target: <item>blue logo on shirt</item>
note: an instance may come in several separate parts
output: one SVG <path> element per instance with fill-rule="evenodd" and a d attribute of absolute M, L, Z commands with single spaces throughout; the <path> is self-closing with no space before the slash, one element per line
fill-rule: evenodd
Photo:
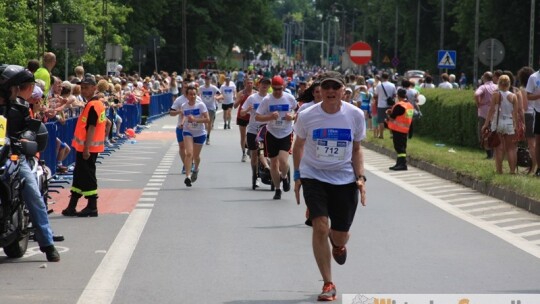
<path fill-rule="evenodd" d="M 200 115 L 200 109 L 193 109 L 189 110 L 184 110 L 184 115 L 186 116 L 191 115 L 195 116 Z"/>
<path fill-rule="evenodd" d="M 270 112 L 281 111 L 288 112 L 290 107 L 288 104 L 279 104 L 277 105 L 271 105 L 269 106 L 269 110 Z"/>
<path fill-rule="evenodd" d="M 326 139 L 327 140 L 332 140 L 351 141 L 352 139 L 351 130 L 349 129 L 327 128 L 329 129 L 319 129 L 313 130 L 313 132 L 312 136 L 314 140 Z"/>

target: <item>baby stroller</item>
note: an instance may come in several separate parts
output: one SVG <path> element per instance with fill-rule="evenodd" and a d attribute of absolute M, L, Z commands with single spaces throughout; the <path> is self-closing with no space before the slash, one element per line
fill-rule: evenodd
<path fill-rule="evenodd" d="M 270 164 L 270 160 L 267 155 L 265 147 L 265 141 L 267 129 L 265 124 L 259 127 L 259 131 L 256 138 L 259 147 L 258 154 L 259 156 L 257 166 L 257 177 L 261 179 L 262 183 L 265 184 L 270 185 L 270 190 L 274 191 L 275 189 L 269 169 L 265 168 L 264 164 L 261 161 L 262 158 L 265 158 L 267 164 Z M 252 188 L 254 191 L 257 187 L 255 178 L 252 184 Z M 288 178 L 290 181 L 290 168 L 287 173 Z"/>
<path fill-rule="evenodd" d="M 257 164 L 257 176 L 263 184 L 270 185 L 271 187 L 271 191 L 274 191 L 274 185 L 271 177 L 270 170 L 266 168 L 260 158 L 266 158 L 266 163 L 269 165 L 270 161 L 266 154 L 265 147 L 265 139 L 267 130 L 265 125 L 260 125 L 256 140 L 258 144 L 258 156 L 259 156 Z M 256 179 L 252 184 L 252 189 L 254 190 L 257 188 Z"/>

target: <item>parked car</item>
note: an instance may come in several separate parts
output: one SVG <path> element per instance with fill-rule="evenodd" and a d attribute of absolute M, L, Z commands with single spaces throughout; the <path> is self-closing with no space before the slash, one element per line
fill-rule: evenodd
<path fill-rule="evenodd" d="M 425 74 L 425 72 L 420 70 L 409 70 L 405 72 L 404 77 L 405 78 L 415 82 L 416 83 L 418 83 L 418 80 L 424 78 Z"/>

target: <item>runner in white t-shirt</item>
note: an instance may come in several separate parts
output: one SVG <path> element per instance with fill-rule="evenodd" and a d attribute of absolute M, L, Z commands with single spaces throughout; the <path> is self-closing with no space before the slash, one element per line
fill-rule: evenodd
<path fill-rule="evenodd" d="M 232 81 L 231 82 L 230 76 L 226 76 L 225 81 L 220 88 L 221 95 L 223 96 L 222 103 L 223 114 L 224 124 L 224 129 L 230 129 L 231 115 L 232 110 L 234 103 L 235 98 L 236 100 L 236 87 Z"/>
<path fill-rule="evenodd" d="M 262 123 L 255 120 L 257 110 L 262 101 L 266 96 L 271 83 L 268 78 L 263 78 L 259 83 L 259 91 L 249 96 L 242 106 L 241 115 L 245 115 L 249 114 L 250 116 L 249 122 L 247 126 L 247 145 L 250 152 L 252 172 L 252 188 L 256 188 L 257 184 L 258 172 L 257 168 L 259 160 L 259 146 L 257 140 L 256 140 L 259 129 Z M 261 157 L 261 162 L 265 168 L 269 168 L 265 157 Z"/>
<path fill-rule="evenodd" d="M 318 301 L 330 301 L 336 299 L 336 288 L 332 280 L 330 252 L 338 264 L 344 264 L 347 256 L 346 244 L 349 238 L 349 232 L 358 204 L 358 193 L 360 192 L 361 204 L 365 206 L 365 181 L 362 149 L 360 143 L 365 136 L 365 121 L 363 112 L 355 106 L 342 101 L 345 88 L 345 83 L 340 73 L 328 72 L 322 75 L 321 88 L 323 101 L 307 109 L 299 114 L 294 128 L 296 136 L 293 149 L 295 192 L 297 203 L 300 204 L 300 188 L 304 186 L 303 195 L 313 224 L 312 247 L 324 283 L 322 292 L 318 297 Z"/>
<path fill-rule="evenodd" d="M 185 151 L 184 165 L 186 169 L 186 178 L 184 182 L 186 186 L 191 187 L 192 183 L 196 181 L 198 176 L 200 161 L 200 154 L 203 145 L 206 139 L 207 132 L 205 128 L 205 123 L 208 123 L 210 120 L 207 108 L 203 102 L 197 100 L 197 89 L 194 87 L 187 87 L 186 94 L 188 101 L 181 106 L 181 116 L 182 120 Z M 191 170 L 193 162 L 195 167 L 192 174 Z"/>
<path fill-rule="evenodd" d="M 289 169 L 288 163 L 288 159 L 292 141 L 292 125 L 295 118 L 294 110 L 296 109 L 297 103 L 294 97 L 290 94 L 283 92 L 284 86 L 284 80 L 279 76 L 274 76 L 271 81 L 273 93 L 265 97 L 262 101 L 256 112 L 256 120 L 260 122 L 267 122 L 267 132 L 265 140 L 265 148 L 271 161 L 271 174 L 276 191 L 273 199 L 281 199 L 281 181 L 283 184 L 283 191 L 290 191 L 290 182 L 287 174 Z"/>
<path fill-rule="evenodd" d="M 185 151 L 183 134 L 183 129 L 181 113 L 181 107 L 184 103 L 188 102 L 186 95 L 186 91 L 191 81 L 190 79 L 187 79 L 182 82 L 182 95 L 175 99 L 169 111 L 169 116 L 178 116 L 178 120 L 176 129 L 176 133 L 177 141 L 179 145 L 179 153 L 181 160 L 183 166 L 185 155 Z M 182 174 L 185 174 L 185 167 L 182 168 Z M 197 100 L 202 102 L 202 101 L 197 95 Z"/>
<path fill-rule="evenodd" d="M 206 125 L 207 135 L 206 144 L 209 145 L 210 143 L 210 134 L 213 128 L 217 106 L 217 102 L 223 98 L 219 89 L 214 85 L 210 83 L 211 79 L 203 74 L 200 78 L 204 78 L 205 84 L 199 88 L 199 95 L 207 108 L 210 120 Z"/>

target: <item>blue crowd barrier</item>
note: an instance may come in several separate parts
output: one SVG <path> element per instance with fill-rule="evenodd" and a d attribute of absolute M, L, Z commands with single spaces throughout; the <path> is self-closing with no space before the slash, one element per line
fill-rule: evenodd
<path fill-rule="evenodd" d="M 57 156 L 57 147 L 56 138 L 70 146 L 73 140 L 75 127 L 77 122 L 77 118 L 71 118 L 66 120 L 64 124 L 57 122 L 50 122 L 45 124 L 49 134 L 47 148 L 41 154 L 41 158 L 51 170 L 52 174 L 56 174 Z M 141 120 L 141 107 L 139 103 L 133 105 L 124 105 L 118 110 L 118 114 L 122 119 L 121 134 L 128 128 L 136 129 Z M 165 93 L 167 94 L 152 95 L 150 105 L 150 115 L 148 120 L 152 120 L 167 114 L 172 104 L 172 93 Z M 76 153 L 73 148 L 63 164 L 71 164 L 75 162 Z"/>

